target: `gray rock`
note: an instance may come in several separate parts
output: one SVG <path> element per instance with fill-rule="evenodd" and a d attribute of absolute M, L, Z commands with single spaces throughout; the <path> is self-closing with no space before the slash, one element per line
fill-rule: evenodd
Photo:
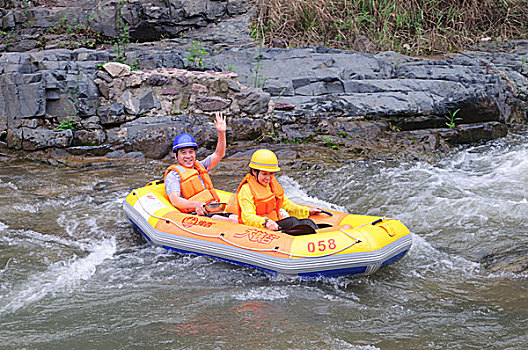
<path fill-rule="evenodd" d="M 440 135 L 451 143 L 460 144 L 469 144 L 478 141 L 486 141 L 495 139 L 506 136 L 508 132 L 507 126 L 498 122 L 489 122 L 487 123 L 482 123 L 466 125 L 460 125 L 453 129 L 440 132 Z"/>
<path fill-rule="evenodd" d="M 270 94 L 262 91 L 261 89 L 253 88 L 247 88 L 249 89 L 242 90 L 237 94 L 235 96 L 237 102 L 241 110 L 247 113 L 252 114 L 262 114 L 267 112 L 270 99 Z"/>
<path fill-rule="evenodd" d="M 141 152 L 129 152 L 124 155 L 124 158 L 129 159 L 145 159 L 145 154 L 144 154 Z"/>
<path fill-rule="evenodd" d="M 203 111 L 219 111 L 229 107 L 231 103 L 231 100 L 218 97 L 212 97 L 198 96 L 195 102 L 197 107 Z"/>
<path fill-rule="evenodd" d="M 125 109 L 123 105 L 115 102 L 111 105 L 99 106 L 97 113 L 99 117 L 100 123 L 103 125 L 107 125 L 120 124 L 126 121 Z"/>
<path fill-rule="evenodd" d="M 130 66 L 121 63 L 115 62 L 110 62 L 103 65 L 103 70 L 107 73 L 113 78 L 128 76 L 131 72 L 131 70 Z"/>
<path fill-rule="evenodd" d="M 22 148 L 22 137 L 23 139 L 22 133 L 22 129 L 20 128 L 16 129 L 14 128 L 9 128 L 7 131 L 6 140 L 7 146 L 10 148 L 16 149 L 18 150 Z"/>
<path fill-rule="evenodd" d="M 79 146 L 69 147 L 65 149 L 67 152 L 73 155 L 80 156 L 103 156 L 109 153 L 110 151 L 110 146 L 106 145 L 101 145 L 97 146 Z M 124 155 L 124 151 L 122 151 L 123 153 Z"/>
<path fill-rule="evenodd" d="M 101 129 L 93 129 L 91 130 L 75 130 L 73 136 L 72 145 L 76 146 L 95 145 L 100 145 L 104 143 L 106 138 L 106 133 Z"/>
<path fill-rule="evenodd" d="M 15 119 L 22 118 L 44 116 L 46 109 L 46 95 L 41 82 L 42 74 L 26 74 L 8 73 L 0 75 L 0 110 L 0 114 L 8 115 Z"/>
<path fill-rule="evenodd" d="M 86 129 L 91 130 L 95 130 L 102 129 L 100 118 L 99 116 L 94 116 L 81 120 L 81 126 Z"/>
<path fill-rule="evenodd" d="M 153 74 L 149 76 L 146 81 L 147 84 L 153 86 L 161 86 L 166 85 L 170 83 L 170 79 L 168 77 L 158 74 Z"/>
<path fill-rule="evenodd" d="M 212 124 L 205 116 L 195 116 L 179 115 L 176 116 L 141 117 L 131 122 L 123 124 L 118 128 L 111 129 L 107 131 L 108 142 L 112 144 L 120 144 L 125 145 L 125 152 L 139 151 L 149 158 L 160 159 L 167 155 L 171 149 L 172 141 L 177 134 L 184 132 L 189 132 L 193 134 L 199 144 L 209 144 L 211 140 L 216 140 L 216 133 Z"/>
<path fill-rule="evenodd" d="M 0 114 L 0 138 L 7 133 L 8 120 L 7 116 L 1 116 Z"/>
<path fill-rule="evenodd" d="M 94 82 L 98 89 L 100 94 L 105 98 L 108 99 L 110 98 L 110 89 L 107 82 L 101 79 L 95 79 Z"/>
<path fill-rule="evenodd" d="M 46 102 L 46 113 L 49 115 L 60 117 L 72 116 L 76 114 L 76 108 L 74 104 L 69 95 L 62 93 L 64 94 L 60 94 L 59 98 L 47 101 Z"/>
<path fill-rule="evenodd" d="M 265 133 L 266 129 L 266 122 L 262 119 L 255 119 L 247 117 L 234 117 L 229 122 L 229 127 L 234 135 L 236 135 L 236 140 L 252 140 L 261 137 Z"/>
<path fill-rule="evenodd" d="M 139 115 L 144 114 L 154 108 L 161 108 L 158 100 L 152 89 L 148 89 L 143 93 L 137 97 L 133 97 L 129 91 L 126 91 L 122 97 L 122 101 L 126 112 L 133 115 Z"/>
<path fill-rule="evenodd" d="M 102 70 L 98 70 L 96 74 L 96 77 L 99 78 L 107 83 L 113 82 L 112 81 L 113 79 L 109 74 Z"/>
<path fill-rule="evenodd" d="M 124 158 L 125 154 L 126 154 L 124 150 L 115 150 L 117 151 L 113 151 L 106 154 L 106 157 L 112 159 L 119 159 Z"/>
<path fill-rule="evenodd" d="M 73 134 L 71 130 L 67 130 L 57 131 L 41 128 L 35 129 L 31 129 L 23 127 L 21 128 L 22 134 L 22 149 L 29 151 L 51 147 L 56 147 L 63 148 L 68 146 L 72 143 Z"/>

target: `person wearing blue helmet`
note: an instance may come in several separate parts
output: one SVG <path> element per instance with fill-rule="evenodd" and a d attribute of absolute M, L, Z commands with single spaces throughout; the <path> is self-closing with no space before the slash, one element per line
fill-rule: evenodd
<path fill-rule="evenodd" d="M 226 145 L 226 118 L 220 112 L 216 112 L 215 127 L 218 133 L 217 145 L 214 153 L 201 161 L 196 161 L 196 153 L 198 146 L 193 136 L 187 133 L 177 135 L 173 143 L 173 152 L 177 163 L 172 165 L 166 170 L 164 178 L 166 192 L 172 205 L 183 212 L 195 212 L 199 215 L 205 215 L 204 205 L 213 201 L 220 201 L 215 191 L 208 173 L 214 168 L 225 155 Z"/>

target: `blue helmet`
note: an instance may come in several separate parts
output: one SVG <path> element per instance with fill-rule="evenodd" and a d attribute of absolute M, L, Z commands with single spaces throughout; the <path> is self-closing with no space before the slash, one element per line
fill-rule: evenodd
<path fill-rule="evenodd" d="M 193 136 L 188 133 L 183 133 L 176 136 L 173 143 L 173 147 L 172 149 L 174 153 L 177 149 L 184 148 L 193 147 L 198 150 L 198 146 Z"/>

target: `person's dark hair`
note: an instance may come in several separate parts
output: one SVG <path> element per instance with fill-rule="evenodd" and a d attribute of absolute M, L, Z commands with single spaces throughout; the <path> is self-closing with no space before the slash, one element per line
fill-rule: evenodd
<path fill-rule="evenodd" d="M 257 169 L 250 168 L 250 174 L 256 178 L 258 182 L 258 176 L 260 172 L 260 171 L 261 170 Z"/>

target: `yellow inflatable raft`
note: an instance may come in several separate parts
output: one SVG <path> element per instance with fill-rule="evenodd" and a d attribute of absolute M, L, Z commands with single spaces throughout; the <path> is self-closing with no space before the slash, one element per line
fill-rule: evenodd
<path fill-rule="evenodd" d="M 332 215 L 320 214 L 309 217 L 318 224 L 325 227 L 312 234 L 294 236 L 281 232 L 247 226 L 219 219 L 183 213 L 173 207 L 166 196 L 163 184 L 156 181 L 132 191 L 126 198 L 123 204 L 124 211 L 129 219 L 151 244 L 180 252 L 210 256 L 239 264 L 251 266 L 278 273 L 306 276 L 369 275 L 403 257 L 412 245 L 412 237 L 406 226 L 396 219 L 352 214 L 328 210 Z M 222 202 L 228 202 L 233 193 L 217 191 Z"/>

